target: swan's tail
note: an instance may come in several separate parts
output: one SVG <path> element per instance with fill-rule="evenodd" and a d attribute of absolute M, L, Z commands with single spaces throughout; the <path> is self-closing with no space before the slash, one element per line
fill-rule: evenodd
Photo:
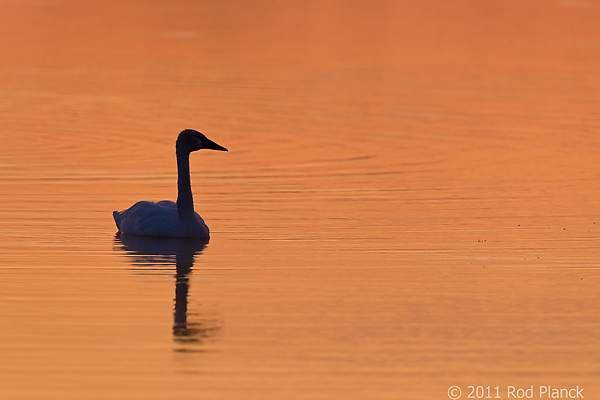
<path fill-rule="evenodd" d="M 121 228 L 122 212 L 114 211 L 113 212 L 113 217 L 115 221 L 116 225 L 120 232 Z"/>

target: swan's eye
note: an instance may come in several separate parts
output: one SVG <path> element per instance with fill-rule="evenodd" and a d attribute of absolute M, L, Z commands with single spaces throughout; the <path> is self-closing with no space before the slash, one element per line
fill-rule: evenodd
<path fill-rule="evenodd" d="M 201 136 L 198 134 L 194 134 L 194 135 L 197 139 L 201 140 Z"/>

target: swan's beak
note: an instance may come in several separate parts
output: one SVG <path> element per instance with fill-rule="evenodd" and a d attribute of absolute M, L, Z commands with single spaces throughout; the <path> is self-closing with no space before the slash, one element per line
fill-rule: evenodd
<path fill-rule="evenodd" d="M 227 148 L 223 147 L 207 138 L 203 138 L 202 141 L 203 150 L 204 149 L 210 149 L 224 151 L 228 151 Z"/>

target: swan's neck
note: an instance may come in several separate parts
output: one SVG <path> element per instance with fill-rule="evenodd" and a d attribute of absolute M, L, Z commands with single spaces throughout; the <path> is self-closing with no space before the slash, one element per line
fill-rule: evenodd
<path fill-rule="evenodd" d="M 177 156 L 178 180 L 178 188 L 177 207 L 179 220 L 192 218 L 194 214 L 193 196 L 192 195 L 190 175 L 189 157 L 190 153 L 189 152 L 177 150 L 176 154 Z"/>

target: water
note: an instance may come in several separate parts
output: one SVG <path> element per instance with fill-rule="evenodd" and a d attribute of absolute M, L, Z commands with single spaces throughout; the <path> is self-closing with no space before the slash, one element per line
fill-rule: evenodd
<path fill-rule="evenodd" d="M 251 398 L 446 399 L 449 386 L 460 386 L 466 399 L 469 385 L 498 387 L 504 399 L 509 385 L 524 388 L 544 386 L 583 388 L 586 398 L 597 398 L 600 360 L 598 286 L 600 148 L 598 6 L 595 2 L 437 3 L 360 2 L 200 4 L 195 2 L 55 3 L 7 1 L 1 14 L 0 129 L 0 398 L 5 399 L 94 399 Z M 231 151 L 227 153 L 203 151 L 191 155 L 191 168 L 196 207 L 212 230 L 210 243 L 141 240 L 117 236 L 111 213 L 143 200 L 176 199 L 174 139 L 183 128 L 196 128 Z"/>

